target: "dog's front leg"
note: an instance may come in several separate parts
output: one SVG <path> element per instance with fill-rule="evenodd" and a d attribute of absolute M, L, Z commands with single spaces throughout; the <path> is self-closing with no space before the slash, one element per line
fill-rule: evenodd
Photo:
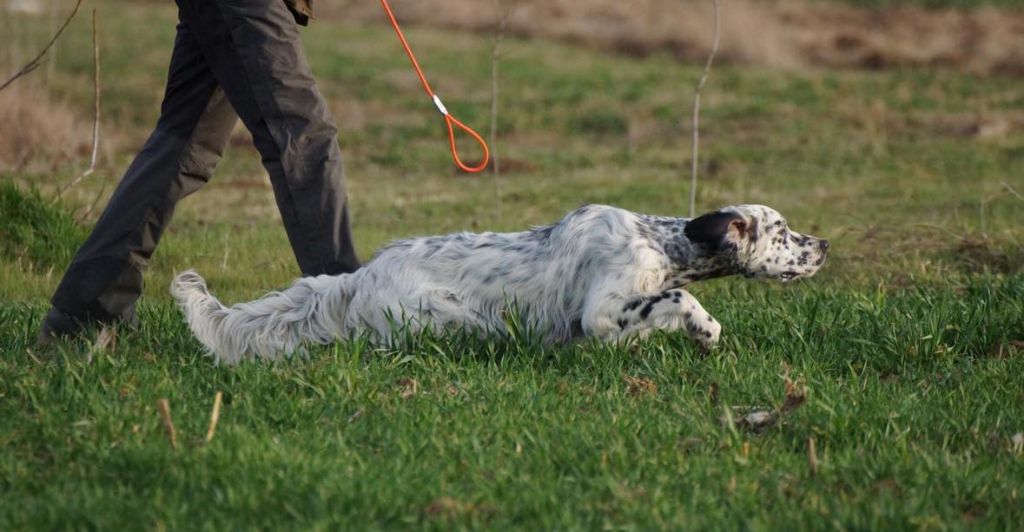
<path fill-rule="evenodd" d="M 613 296 L 594 303 L 585 313 L 583 324 L 585 334 L 611 340 L 634 336 L 642 336 L 656 329 L 668 331 L 683 330 L 705 350 L 711 349 L 717 342 L 720 336 L 721 326 L 700 304 L 693 295 L 682 289 L 677 288 L 655 293 L 625 297 Z"/>

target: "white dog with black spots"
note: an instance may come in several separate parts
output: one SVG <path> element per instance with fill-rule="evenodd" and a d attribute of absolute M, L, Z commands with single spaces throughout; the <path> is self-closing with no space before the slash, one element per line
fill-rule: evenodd
<path fill-rule="evenodd" d="M 389 343 L 400 326 L 404 331 L 460 329 L 482 334 L 506 335 L 510 311 L 518 314 L 519 322 L 552 342 L 568 342 L 581 337 L 595 337 L 612 342 L 645 335 L 654 330 L 683 331 L 705 350 L 715 346 L 722 327 L 684 287 L 694 281 L 731 275 L 790 280 L 814 275 L 826 259 L 828 241 L 791 231 L 778 211 L 759 205 L 730 206 L 694 219 L 644 215 L 609 206 L 589 205 L 575 210 L 554 224 L 515 233 L 466 233 L 399 240 L 380 250 L 362 269 L 350 274 L 301 278 L 286 290 L 271 293 L 255 301 L 226 307 L 208 292 L 204 279 L 191 270 L 175 277 L 171 289 L 196 337 L 219 362 L 232 364 L 248 358 L 273 359 L 299 351 L 306 342 L 322 344 L 363 335 L 378 343 Z"/>

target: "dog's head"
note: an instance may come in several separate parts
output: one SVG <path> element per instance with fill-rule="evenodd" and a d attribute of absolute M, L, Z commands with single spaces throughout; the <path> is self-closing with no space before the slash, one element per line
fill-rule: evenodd
<path fill-rule="evenodd" d="M 791 231 L 785 219 L 776 210 L 760 205 L 738 205 L 724 208 L 689 221 L 683 231 L 690 241 L 703 246 L 712 253 L 733 260 L 740 273 L 748 277 L 773 278 L 785 281 L 814 275 L 825 261 L 829 244 L 827 240 Z"/>

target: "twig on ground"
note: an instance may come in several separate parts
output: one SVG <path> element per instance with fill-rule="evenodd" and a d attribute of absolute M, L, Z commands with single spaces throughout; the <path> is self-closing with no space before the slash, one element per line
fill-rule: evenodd
<path fill-rule="evenodd" d="M 224 253 L 221 265 L 221 271 L 227 271 L 230 250 L 228 238 L 228 234 L 225 232 L 224 239 Z"/>
<path fill-rule="evenodd" d="M 88 206 L 80 215 L 76 216 L 76 222 L 81 223 L 85 221 L 94 210 L 99 201 L 102 197 L 107 187 L 107 183 L 103 183 L 98 192 Z"/>
<path fill-rule="evenodd" d="M 171 415 L 169 404 L 167 398 L 162 398 L 157 401 L 157 407 L 160 414 L 166 435 L 174 451 L 178 449 L 176 432 Z"/>
<path fill-rule="evenodd" d="M 492 173 L 494 181 L 495 209 L 496 218 L 500 223 L 501 213 L 500 162 L 497 147 L 498 101 L 499 85 L 499 65 L 501 57 L 501 45 L 507 30 L 509 20 L 512 11 L 512 7 L 505 5 L 505 0 L 493 0 L 497 17 L 495 31 L 492 37 L 491 58 L 491 85 L 490 128 L 489 141 L 491 148 Z"/>
<path fill-rule="evenodd" d="M 808 438 L 807 442 L 808 462 L 810 472 L 812 476 L 816 475 L 818 471 L 818 461 L 816 453 L 816 443 L 813 436 Z"/>
<path fill-rule="evenodd" d="M 699 128 L 700 100 L 701 91 L 705 84 L 715 57 L 719 49 L 720 37 L 720 0 L 713 0 L 714 6 L 714 28 L 712 49 L 708 56 L 704 69 L 695 88 L 692 115 L 692 146 L 691 179 L 689 206 L 689 215 L 692 219 L 696 214 L 696 194 L 698 162 Z"/>
<path fill-rule="evenodd" d="M 1016 197 L 1021 200 L 1024 201 L 1024 197 L 1011 186 L 1007 183 L 1005 182 L 1001 182 L 1002 186 L 1009 192 Z"/>
<path fill-rule="evenodd" d="M 214 437 L 219 419 L 222 402 L 222 391 L 217 391 L 214 398 L 214 402 L 211 413 L 209 426 L 205 438 L 205 443 L 210 443 Z"/>
<path fill-rule="evenodd" d="M 943 232 L 949 236 L 960 239 L 966 238 L 967 234 L 965 233 L 959 233 L 955 231 L 949 229 L 936 224 L 922 223 L 917 223 L 913 224 L 910 224 L 909 227 L 931 229 Z"/>
<path fill-rule="evenodd" d="M 30 348 L 25 350 L 25 352 L 33 361 L 37 366 L 42 364 L 41 360 L 37 357 L 35 355 L 33 351 L 34 350 Z"/>
<path fill-rule="evenodd" d="M 46 46 L 40 51 L 38 55 L 26 64 L 0 86 L 0 91 L 4 90 L 16 80 L 23 76 L 28 74 L 40 67 L 45 56 L 49 51 L 68 26 L 79 10 L 82 0 L 77 1 L 72 11 L 63 24 L 53 36 Z"/>
<path fill-rule="evenodd" d="M 65 192 L 78 184 L 86 177 L 92 174 L 95 170 L 97 164 L 100 135 L 100 100 L 101 96 L 100 79 L 100 66 L 96 14 L 96 9 L 92 10 L 92 33 L 94 68 L 94 117 L 92 143 L 90 166 L 84 172 L 67 184 L 59 189 L 53 201 L 54 203 L 59 200 Z"/>
<path fill-rule="evenodd" d="M 49 11 L 50 16 L 49 25 L 49 29 L 50 33 L 55 33 L 60 22 L 59 9 L 60 1 L 54 0 L 50 2 Z M 46 70 L 44 77 L 44 83 L 48 85 L 55 74 L 56 67 L 59 49 L 53 49 L 49 61 L 47 61 Z"/>

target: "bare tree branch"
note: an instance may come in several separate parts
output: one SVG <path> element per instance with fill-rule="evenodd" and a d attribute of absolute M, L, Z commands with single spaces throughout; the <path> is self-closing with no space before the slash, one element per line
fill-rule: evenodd
<path fill-rule="evenodd" d="M 73 10 L 43 50 L 33 59 L 19 70 L 11 77 L 0 86 L 0 91 L 5 89 L 17 79 L 35 70 L 41 66 L 44 57 L 68 26 L 77 13 L 83 0 L 77 0 Z"/>
<path fill-rule="evenodd" d="M 84 222 L 94 211 L 99 201 L 103 196 L 107 187 L 107 183 L 102 183 L 100 189 L 86 208 L 79 214 L 75 218 L 76 222 L 80 224 Z"/>
<path fill-rule="evenodd" d="M 706 82 L 714 59 L 719 49 L 720 37 L 720 0 L 713 0 L 714 6 L 714 28 L 712 49 L 708 56 L 703 72 L 695 88 L 692 115 L 692 146 L 691 179 L 689 206 L 689 215 L 692 219 L 696 214 L 696 197 L 698 162 L 699 128 L 700 100 L 701 91 Z"/>
<path fill-rule="evenodd" d="M 94 118 L 91 157 L 90 165 L 84 172 L 67 184 L 59 189 L 53 201 L 57 202 L 65 192 L 79 183 L 86 177 L 92 174 L 95 170 L 97 164 L 100 135 L 100 101 L 101 97 L 100 78 L 100 65 L 98 39 L 96 16 L 96 10 L 93 8 L 92 17 L 92 35 L 94 58 Z"/>
<path fill-rule="evenodd" d="M 1021 200 L 1024 201 L 1024 196 L 1023 196 L 1007 183 L 1005 182 L 1001 182 L 1002 186 L 1009 192 Z"/>
<path fill-rule="evenodd" d="M 492 37 L 491 58 L 491 82 L 490 131 L 489 140 L 492 150 L 492 172 L 494 180 L 495 209 L 496 217 L 500 221 L 501 213 L 500 162 L 497 147 L 498 103 L 499 83 L 499 64 L 501 56 L 501 45 L 507 29 L 513 7 L 505 5 L 504 0 L 494 0 L 494 5 L 497 18 L 495 31 Z"/>
<path fill-rule="evenodd" d="M 55 33 L 60 21 L 60 0 L 51 0 L 49 7 L 49 29 L 51 33 Z M 58 57 L 59 48 L 52 50 L 50 57 L 46 65 L 46 70 L 44 78 L 44 83 L 48 84 L 55 74 Z"/>

